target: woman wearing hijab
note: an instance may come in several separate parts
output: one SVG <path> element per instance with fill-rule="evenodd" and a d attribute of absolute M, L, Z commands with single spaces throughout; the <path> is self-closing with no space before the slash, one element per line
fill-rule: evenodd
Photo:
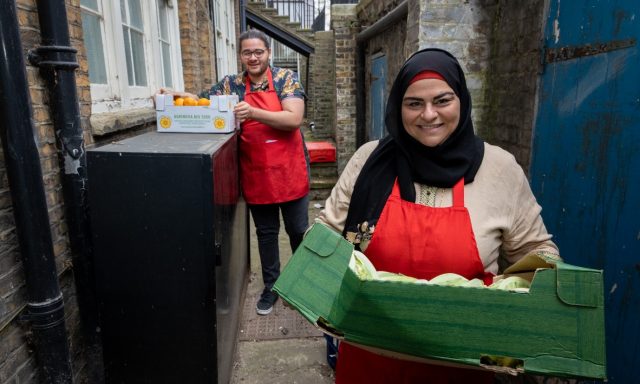
<path fill-rule="evenodd" d="M 448 52 L 438 49 L 425 49 L 415 53 L 405 62 L 393 84 L 387 104 L 385 122 L 389 135 L 383 140 L 366 143 L 353 155 L 328 199 L 318 220 L 340 232 L 369 258 L 377 270 L 400 273 L 422 279 L 429 279 L 444 273 L 456 273 L 469 279 L 479 278 L 489 285 L 497 272 L 499 255 L 511 263 L 531 253 L 549 259 L 559 260 L 558 249 L 547 232 L 540 215 L 541 209 L 532 193 L 526 175 L 510 153 L 484 142 L 475 135 L 471 118 L 471 100 L 462 69 L 456 59 Z M 346 343 L 340 343 L 336 371 L 336 384 L 368 383 L 493 383 L 493 375 L 487 371 L 447 367 L 384 357 Z"/>

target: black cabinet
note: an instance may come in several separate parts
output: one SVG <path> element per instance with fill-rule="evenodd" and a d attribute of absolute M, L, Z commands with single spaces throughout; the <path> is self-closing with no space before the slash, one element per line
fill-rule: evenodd
<path fill-rule="evenodd" d="M 248 210 L 240 194 L 236 134 L 181 134 L 152 132 L 87 151 L 88 175 L 88 192 L 94 249 L 94 262 L 107 383 L 227 383 L 230 378 L 242 305 L 241 301 L 248 278 Z"/>

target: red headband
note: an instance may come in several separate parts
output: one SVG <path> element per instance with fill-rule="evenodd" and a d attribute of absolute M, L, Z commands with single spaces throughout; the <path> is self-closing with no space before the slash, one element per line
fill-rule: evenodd
<path fill-rule="evenodd" d="M 427 70 L 419 73 L 410 80 L 409 85 L 419 80 L 426 79 L 436 79 L 444 81 L 446 80 L 439 73 L 434 71 Z"/>

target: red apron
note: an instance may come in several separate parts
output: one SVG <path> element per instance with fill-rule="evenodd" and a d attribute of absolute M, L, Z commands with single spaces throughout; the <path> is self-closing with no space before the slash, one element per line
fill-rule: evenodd
<path fill-rule="evenodd" d="M 300 128 L 290 131 L 279 130 L 254 120 L 246 120 L 242 125 L 242 131 L 240 135 L 240 162 L 242 190 L 246 201 L 250 204 L 269 204 L 285 202 L 295 200 L 304 196 L 309 193 L 309 179 Z M 271 70 L 267 68 L 269 89 L 263 92 L 250 92 L 250 80 L 247 76 L 244 101 L 254 107 L 270 111 L 282 111 L 282 107 L 274 87 Z"/>
<path fill-rule="evenodd" d="M 464 180 L 460 180 L 453 188 L 453 206 L 442 208 L 429 207 L 401 200 L 399 186 L 396 182 L 377 223 L 373 237 L 368 246 L 365 253 L 377 269 L 425 279 L 430 279 L 443 273 L 456 273 L 469 279 L 474 278 L 484 279 L 486 285 L 491 282 L 491 274 L 486 273 L 478 253 L 469 215 L 464 203 Z M 347 343 L 340 343 L 336 373 L 336 384 L 370 383 L 374 384 L 395 383 L 493 383 L 493 373 L 473 370 L 432 365 L 384 357 L 364 350 Z"/>

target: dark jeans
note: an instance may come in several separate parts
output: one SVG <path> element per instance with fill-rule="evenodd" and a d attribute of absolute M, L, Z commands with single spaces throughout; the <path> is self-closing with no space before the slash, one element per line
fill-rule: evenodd
<path fill-rule="evenodd" d="M 271 289 L 280 274 L 280 265 L 278 239 L 280 227 L 280 220 L 279 213 L 281 210 L 286 233 L 288 234 L 292 252 L 297 248 L 302 241 L 303 235 L 308 226 L 308 204 L 309 200 L 308 195 L 300 199 L 284 203 L 257 205 L 249 205 L 250 210 L 255 224 L 262 270 L 262 275 L 265 287 Z"/>

